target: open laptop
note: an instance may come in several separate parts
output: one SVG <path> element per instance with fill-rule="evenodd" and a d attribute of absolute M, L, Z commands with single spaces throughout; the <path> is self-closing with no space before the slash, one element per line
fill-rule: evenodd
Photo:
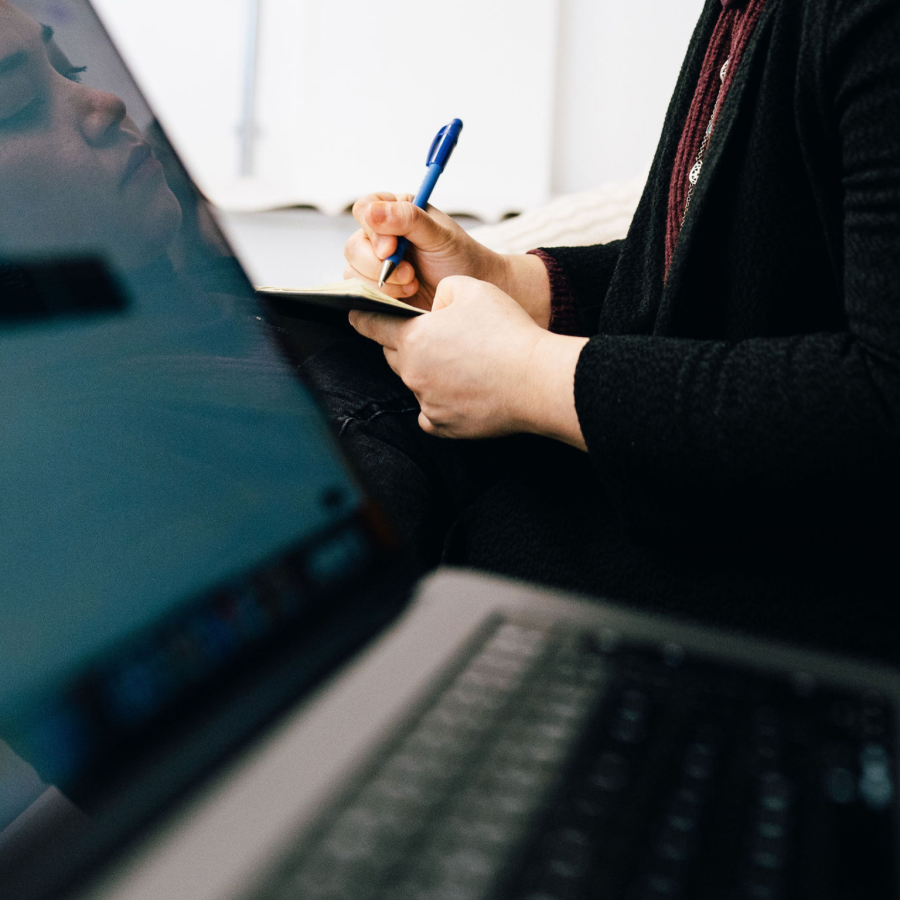
<path fill-rule="evenodd" d="M 898 896 L 897 726 L 900 676 L 871 665 L 677 623 L 466 572 L 443 569 L 418 580 L 343 458 L 286 348 L 274 340 L 248 281 L 85 0 L 19 0 L 0 6 L 0 520 L 0 897 L 22 900 L 349 898 L 740 898 Z"/>

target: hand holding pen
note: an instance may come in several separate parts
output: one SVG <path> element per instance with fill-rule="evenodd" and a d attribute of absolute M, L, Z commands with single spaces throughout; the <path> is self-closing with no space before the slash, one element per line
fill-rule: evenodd
<path fill-rule="evenodd" d="M 432 143 L 426 159 L 426 175 L 412 203 L 421 210 L 426 208 L 432 192 L 450 157 L 463 127 L 462 121 L 457 118 L 439 130 Z M 377 286 L 382 287 L 403 257 L 408 244 L 407 237 L 400 237 L 395 251 L 384 262 Z"/>
<path fill-rule="evenodd" d="M 425 209 L 437 179 L 445 166 L 463 124 L 457 119 L 440 130 L 432 143 L 427 157 L 425 178 L 417 195 L 399 198 L 396 194 L 381 192 L 363 197 L 354 205 L 353 214 L 362 227 L 346 243 L 345 254 L 348 264 L 344 274 L 348 278 L 359 278 L 395 298 L 429 310 L 438 283 L 443 277 L 460 274 L 491 280 L 503 278 L 504 265 L 499 255 L 471 239 L 454 220 L 435 208 Z"/>
<path fill-rule="evenodd" d="M 385 193 L 370 195 L 354 204 L 354 216 L 363 228 L 349 238 L 344 252 L 349 265 L 344 275 L 382 284 L 385 294 L 434 311 L 431 315 L 406 318 L 374 312 L 350 311 L 349 323 L 359 334 L 381 345 L 387 364 L 414 393 L 419 405 L 419 425 L 426 433 L 451 438 L 483 438 L 530 431 L 585 449 L 571 391 L 577 359 L 587 339 L 549 333 L 550 285 L 547 270 L 538 255 L 499 255 L 471 238 L 453 219 L 434 208 L 424 208 L 449 153 L 441 157 L 443 129 L 429 151 L 427 176 L 414 201 Z M 402 258 L 408 242 L 414 249 L 414 266 Z"/>

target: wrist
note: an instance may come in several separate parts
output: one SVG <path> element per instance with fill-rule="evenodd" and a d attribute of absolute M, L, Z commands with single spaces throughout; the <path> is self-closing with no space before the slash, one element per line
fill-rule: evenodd
<path fill-rule="evenodd" d="M 586 451 L 586 446 L 575 407 L 574 382 L 578 359 L 589 338 L 554 334 L 545 330 L 536 342 L 526 366 L 524 376 L 520 382 L 516 415 L 521 430 L 564 442 Z"/>
<path fill-rule="evenodd" d="M 502 257 L 504 269 L 504 283 L 498 286 L 518 303 L 541 328 L 546 329 L 549 325 L 551 310 L 551 299 L 549 275 L 543 262 L 538 256 L 525 254 L 504 254 Z"/>

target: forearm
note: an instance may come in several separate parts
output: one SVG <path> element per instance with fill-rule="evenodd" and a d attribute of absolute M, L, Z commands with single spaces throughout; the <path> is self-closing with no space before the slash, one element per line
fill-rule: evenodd
<path fill-rule="evenodd" d="M 516 408 L 514 414 L 522 431 L 561 441 L 582 450 L 587 450 L 575 405 L 574 383 L 576 366 L 588 338 L 560 335 L 547 332 L 535 346 L 526 370 L 526 375 L 516 396 Z"/>
<path fill-rule="evenodd" d="M 641 336 L 599 336 L 580 355 L 575 382 L 575 396 L 586 443 L 609 492 L 622 513 L 640 531 L 668 537 L 740 535 L 785 540 L 785 547 L 826 527 L 836 534 L 860 529 L 875 500 L 895 504 L 900 443 L 896 423 L 900 417 L 900 366 L 872 352 L 851 335 L 823 333 L 789 338 L 757 339 L 734 343 Z"/>

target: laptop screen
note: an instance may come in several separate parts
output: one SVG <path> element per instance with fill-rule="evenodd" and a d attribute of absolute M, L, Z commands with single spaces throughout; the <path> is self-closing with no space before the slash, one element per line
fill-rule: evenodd
<path fill-rule="evenodd" d="M 295 627 L 308 631 L 370 565 L 378 549 L 364 520 L 365 500 L 349 473 L 314 402 L 272 341 L 244 274 L 85 0 L 0 0 L 0 523 L 0 848 L 50 786 L 78 799 L 102 788 L 102 774 L 152 727 L 265 644 Z"/>

